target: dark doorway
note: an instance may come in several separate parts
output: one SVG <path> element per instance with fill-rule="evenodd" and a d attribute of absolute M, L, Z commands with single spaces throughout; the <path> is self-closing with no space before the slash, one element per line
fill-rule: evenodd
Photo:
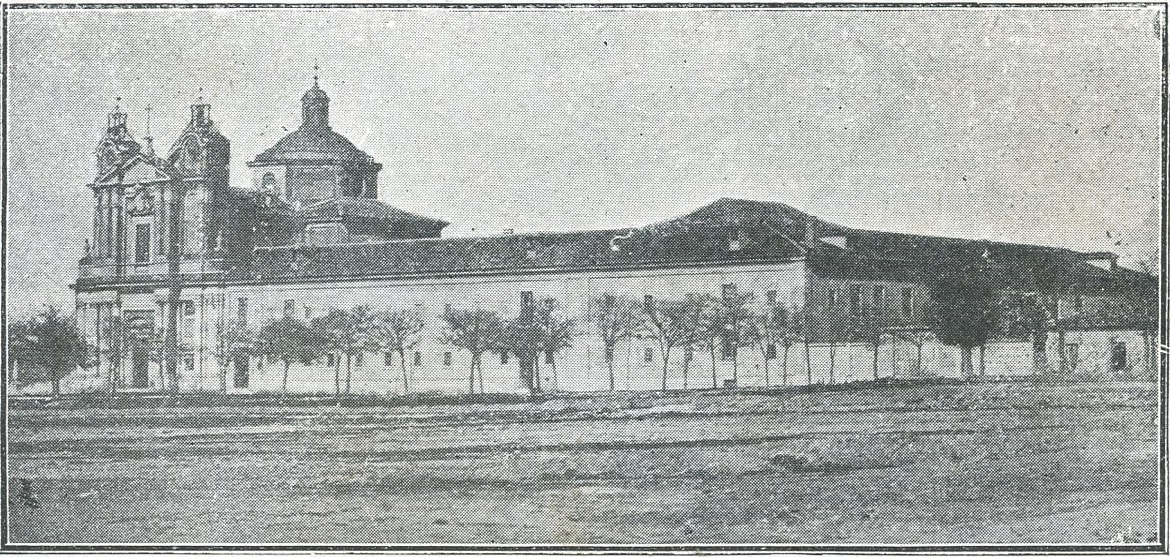
<path fill-rule="evenodd" d="M 145 348 L 139 347 L 134 350 L 132 354 L 132 375 L 131 384 L 132 388 L 144 389 L 149 387 L 149 356 Z"/>
<path fill-rule="evenodd" d="M 247 357 L 239 357 L 235 359 L 234 388 L 247 388 L 249 381 L 249 363 Z"/>
<path fill-rule="evenodd" d="M 1115 342 L 1112 344 L 1111 359 L 1111 365 L 1113 372 L 1117 373 L 1125 371 L 1128 365 L 1127 358 L 1127 348 L 1125 343 L 1121 342 Z"/>

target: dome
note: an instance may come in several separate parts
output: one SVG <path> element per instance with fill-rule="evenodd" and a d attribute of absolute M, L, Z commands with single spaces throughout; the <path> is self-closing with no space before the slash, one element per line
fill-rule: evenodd
<path fill-rule="evenodd" d="M 295 162 L 327 162 L 366 165 L 373 164 L 373 158 L 353 145 L 347 138 L 332 130 L 328 121 L 328 111 L 329 99 L 326 93 L 315 83 L 302 97 L 303 119 L 301 126 L 258 155 L 251 164 L 255 165 L 276 164 Z"/>
<path fill-rule="evenodd" d="M 356 147 L 345 137 L 329 128 L 302 126 L 280 140 L 274 145 L 254 158 L 256 163 L 319 162 L 337 162 L 363 164 L 369 164 L 373 162 L 370 156 Z"/>
<path fill-rule="evenodd" d="M 319 100 L 323 100 L 328 101 L 329 99 L 327 95 L 323 90 L 319 88 L 318 84 L 314 83 L 313 87 L 306 92 L 302 97 L 302 101 Z"/>

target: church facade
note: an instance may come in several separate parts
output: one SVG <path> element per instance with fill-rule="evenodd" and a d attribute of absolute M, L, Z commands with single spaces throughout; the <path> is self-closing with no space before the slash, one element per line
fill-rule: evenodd
<path fill-rule="evenodd" d="M 1148 293 L 1151 282 L 1116 265 L 1116 255 L 1036 246 L 930 237 L 853 229 L 834 224 L 782 204 L 724 198 L 674 219 L 635 228 L 443 238 L 444 220 L 406 212 L 379 200 L 379 164 L 329 125 L 329 96 L 315 84 L 302 96 L 302 125 L 249 162 L 252 186 L 242 189 L 229 184 L 230 142 L 219 133 L 206 103 L 192 105 L 190 122 L 167 151 L 155 153 L 152 138 L 134 139 L 122 112 L 113 113 L 97 150 L 93 239 L 80 263 L 75 287 L 79 325 L 98 355 L 97 373 L 118 390 L 158 391 L 174 376 L 181 390 L 276 391 L 282 387 L 282 366 L 258 357 L 223 359 L 226 330 L 257 327 L 285 316 L 307 321 L 338 308 L 413 309 L 425 320 L 422 340 L 401 363 L 393 352 L 371 351 L 353 361 L 352 392 L 401 392 L 407 388 L 397 369 L 408 366 L 411 391 L 466 391 L 469 356 L 442 341 L 442 313 L 449 308 L 491 310 L 508 319 L 535 302 L 551 301 L 577 325 L 571 347 L 550 357 L 541 383 L 562 390 L 601 390 L 609 387 L 603 344 L 596 332 L 597 299 L 670 300 L 697 293 L 723 297 L 749 293 L 757 303 L 803 312 L 809 318 L 801 349 L 733 350 L 735 355 L 673 354 L 670 387 L 722 386 L 734 376 L 740 386 L 779 383 L 782 364 L 791 383 L 868 379 L 871 359 L 875 375 L 891 376 L 922 367 L 923 350 L 897 343 L 926 328 L 930 293 L 922 270 L 942 254 L 969 253 L 1014 270 L 1020 293 L 1042 297 L 1056 322 L 1088 314 L 1134 292 Z M 618 389 L 659 388 L 662 357 L 654 340 L 638 335 L 620 344 L 614 356 Z M 1151 342 L 1128 323 L 1102 336 L 1101 365 L 1115 373 L 1118 343 L 1129 354 L 1120 367 L 1150 366 Z M 288 389 L 305 392 L 332 392 L 336 354 L 291 365 Z M 523 391 L 515 361 L 496 355 L 485 360 L 482 370 L 486 391 Z M 889 341 L 866 353 L 847 325 L 859 316 L 879 316 Z M 933 342 L 925 350 L 939 369 L 958 369 L 949 348 Z M 1066 361 L 1069 336 L 1040 343 Z"/>

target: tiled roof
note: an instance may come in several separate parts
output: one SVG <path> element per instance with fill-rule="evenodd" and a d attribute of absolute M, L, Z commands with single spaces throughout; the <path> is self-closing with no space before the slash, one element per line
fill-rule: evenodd
<path fill-rule="evenodd" d="M 350 217 L 379 220 L 398 221 L 431 225 L 447 225 L 446 221 L 430 218 L 405 211 L 374 199 L 346 197 L 339 197 L 319 202 L 303 208 L 297 212 L 298 219 L 307 222 L 322 221 Z"/>
<path fill-rule="evenodd" d="M 419 274 L 440 274 L 666 266 L 712 263 L 784 261 L 803 256 L 821 260 L 848 259 L 855 266 L 883 269 L 891 262 L 927 263 L 948 255 L 981 256 L 984 251 L 1010 268 L 1046 269 L 1049 274 L 1077 282 L 1084 280 L 1125 281 L 1131 278 L 1125 271 L 1112 272 L 1084 263 L 1085 254 L 1061 248 L 923 236 L 852 229 L 828 223 L 783 204 L 723 198 L 678 218 L 637 228 L 555 233 L 541 233 L 465 238 L 427 239 L 313 247 L 297 246 L 259 249 L 246 279 L 285 280 Z M 342 202 L 343 210 L 398 213 L 387 205 Z M 847 237 L 846 249 L 805 237 L 810 225 L 817 236 L 842 235 Z"/>

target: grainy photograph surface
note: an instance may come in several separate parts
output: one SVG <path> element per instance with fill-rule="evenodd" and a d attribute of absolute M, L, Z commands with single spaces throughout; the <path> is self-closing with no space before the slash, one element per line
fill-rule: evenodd
<path fill-rule="evenodd" d="M 1164 550 L 1164 218 L 1166 5 L 688 6 L 4 6 L 4 368 L 3 549 L 19 550 L 174 548 L 684 550 Z"/>

